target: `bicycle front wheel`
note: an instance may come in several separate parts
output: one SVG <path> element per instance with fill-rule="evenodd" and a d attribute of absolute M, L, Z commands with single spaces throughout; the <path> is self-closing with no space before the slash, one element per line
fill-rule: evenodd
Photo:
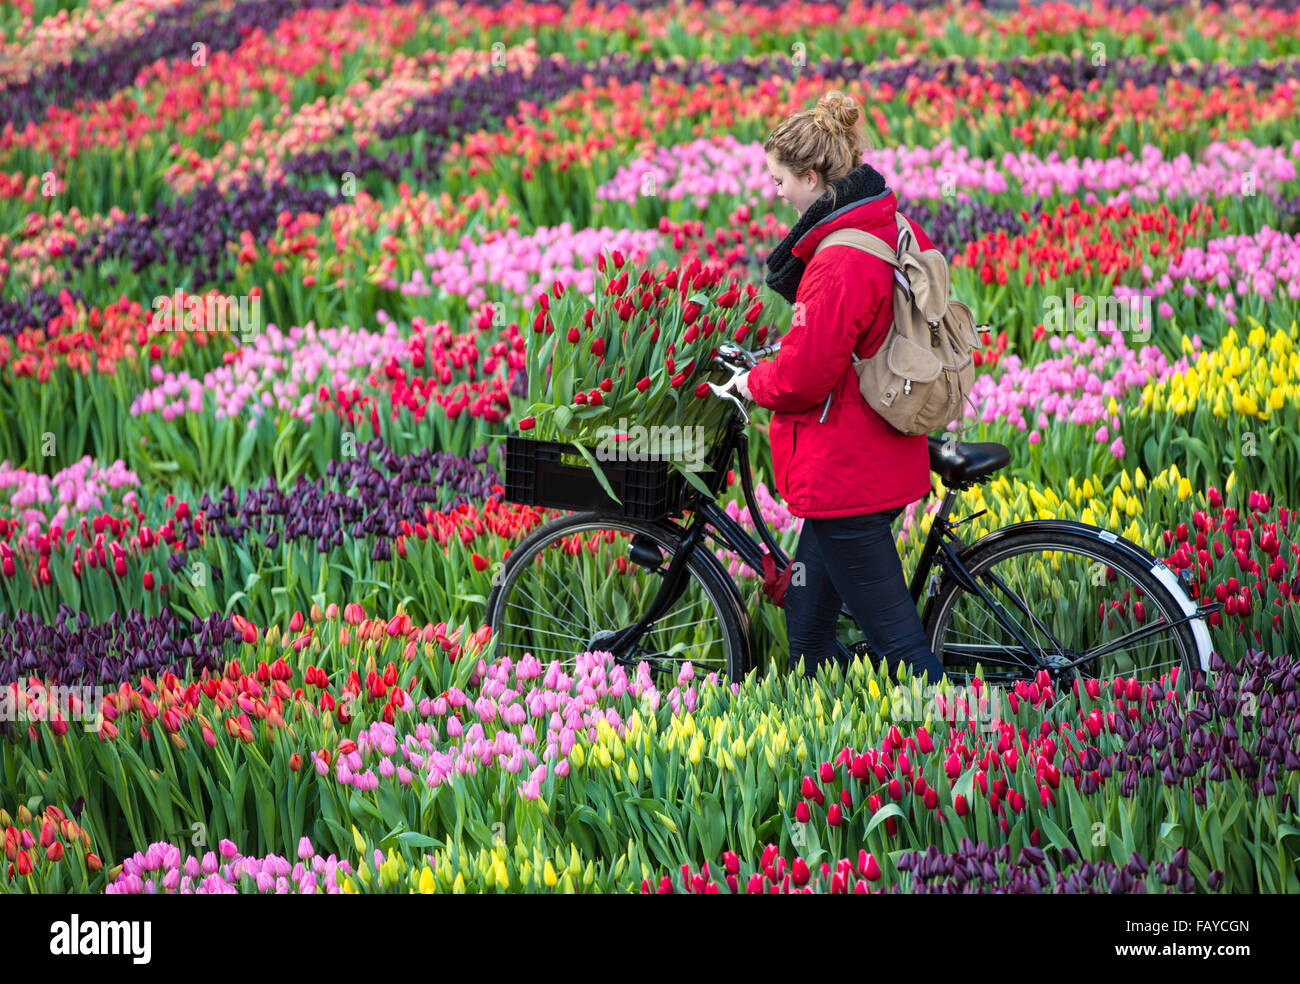
<path fill-rule="evenodd" d="M 1045 667 L 1054 677 L 1123 677 L 1151 683 L 1180 665 L 1183 672 L 1208 669 L 1208 656 L 1181 601 L 1159 575 L 1160 563 L 1139 548 L 1104 530 L 1074 522 L 1035 521 L 997 531 L 969 546 L 959 557 L 975 583 L 963 585 L 954 570 L 945 570 L 937 592 L 925 607 L 924 622 L 933 649 L 949 674 L 959 680 L 973 677 L 978 663 L 986 680 L 1008 682 L 1029 678 Z"/>
<path fill-rule="evenodd" d="M 556 660 L 569 667 L 580 653 L 610 649 L 616 632 L 636 623 L 653 601 L 678 545 L 673 529 L 654 523 L 575 512 L 537 528 L 512 551 L 487 602 L 487 618 L 497 639 L 497 655 L 508 655 L 516 662 L 529 652 L 544 663 Z M 711 562 L 702 543 L 687 563 L 684 584 L 677 599 L 641 636 L 621 660 L 629 665 L 645 660 L 667 688 L 688 659 L 699 677 L 715 671 L 739 682 L 753 665 L 752 627 L 733 587 Z"/>

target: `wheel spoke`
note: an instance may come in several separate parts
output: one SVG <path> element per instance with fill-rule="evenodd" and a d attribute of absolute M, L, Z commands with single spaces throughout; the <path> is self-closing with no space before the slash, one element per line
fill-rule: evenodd
<path fill-rule="evenodd" d="M 936 652 L 955 673 L 974 673 L 976 665 L 1005 667 L 1007 672 L 1025 679 L 1038 671 L 1038 649 L 1054 674 L 1070 674 L 1076 668 L 1085 675 L 1154 674 L 1181 661 L 1188 666 L 1195 650 L 1189 648 L 1181 605 L 1148 571 L 1077 535 L 1052 532 L 1037 539 L 1026 536 L 965 557 L 970 576 L 994 599 L 1005 625 L 978 593 L 962 588 L 950 572 L 945 576 L 928 629 Z M 1146 608 L 1145 624 L 1136 624 L 1138 601 Z M 1097 564 L 1105 566 L 1105 578 L 1097 577 Z M 1024 641 L 1036 648 L 1026 652 Z"/>
<path fill-rule="evenodd" d="M 604 648 L 601 641 L 611 633 L 635 625 L 662 588 L 666 562 L 672 562 L 675 550 L 670 534 L 624 519 L 585 519 L 582 523 L 558 518 L 552 535 L 543 534 L 514 559 L 517 566 L 493 606 L 494 627 L 505 633 L 505 643 L 515 650 L 527 650 L 531 642 L 571 642 L 575 649 Z M 684 580 L 676 598 L 625 652 L 629 663 L 644 658 L 654 672 L 669 673 L 686 661 L 730 673 L 743 650 L 735 619 L 723 619 L 730 599 L 693 557 L 683 573 Z M 640 535 L 660 551 L 661 565 L 650 570 L 630 562 L 628 553 L 632 537 Z M 570 661 L 578 654 L 539 646 L 536 652 L 560 654 Z M 620 556 L 629 560 L 624 572 L 616 571 Z M 707 549 L 703 541 L 696 548 Z"/>

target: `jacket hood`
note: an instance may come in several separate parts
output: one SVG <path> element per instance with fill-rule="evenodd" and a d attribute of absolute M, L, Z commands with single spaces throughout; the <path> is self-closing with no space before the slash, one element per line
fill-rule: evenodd
<path fill-rule="evenodd" d="M 875 233 L 896 227 L 897 200 L 892 190 L 886 188 L 883 192 L 845 205 L 831 212 L 805 232 L 790 248 L 793 255 L 806 263 L 810 260 L 823 238 L 833 231 L 849 228 Z M 885 241 L 890 242 L 893 236 L 886 236 Z"/>

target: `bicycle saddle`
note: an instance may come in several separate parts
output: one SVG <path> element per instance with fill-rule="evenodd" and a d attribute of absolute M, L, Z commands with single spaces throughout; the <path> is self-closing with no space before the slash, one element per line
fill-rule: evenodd
<path fill-rule="evenodd" d="M 1009 449 L 1002 444 L 990 442 L 966 442 L 949 444 L 946 438 L 930 435 L 928 439 L 931 470 L 939 475 L 947 486 L 951 486 L 979 481 L 1006 466 L 1010 457 Z M 952 450 L 945 454 L 946 444 Z"/>

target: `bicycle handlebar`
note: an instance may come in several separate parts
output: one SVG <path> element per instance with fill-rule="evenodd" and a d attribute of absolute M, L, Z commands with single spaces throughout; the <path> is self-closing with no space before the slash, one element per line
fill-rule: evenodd
<path fill-rule="evenodd" d="M 727 399 L 735 404 L 746 424 L 750 422 L 743 403 L 737 394 L 731 391 L 737 378 L 751 369 L 757 364 L 758 358 L 774 353 L 780 349 L 780 342 L 778 341 L 757 350 L 746 350 L 733 343 L 722 344 L 713 359 L 715 366 L 732 369 L 732 376 L 727 382 L 721 385 L 711 382 L 707 384 L 709 388 L 716 396 Z"/>

